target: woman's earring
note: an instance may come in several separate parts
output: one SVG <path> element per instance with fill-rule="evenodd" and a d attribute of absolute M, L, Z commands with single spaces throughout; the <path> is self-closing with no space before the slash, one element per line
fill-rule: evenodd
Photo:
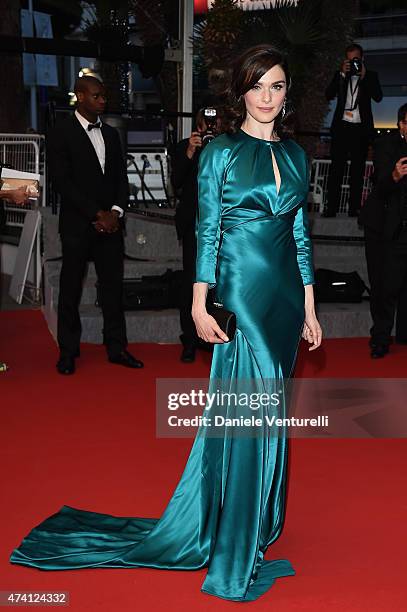
<path fill-rule="evenodd" d="M 286 99 L 284 99 L 282 110 L 282 118 L 283 120 L 286 114 Z"/>

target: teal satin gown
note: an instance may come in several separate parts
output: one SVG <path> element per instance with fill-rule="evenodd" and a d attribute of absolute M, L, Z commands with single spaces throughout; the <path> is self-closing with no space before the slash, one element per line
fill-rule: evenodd
<path fill-rule="evenodd" d="M 295 574 L 289 560 L 264 560 L 265 550 L 281 533 L 284 518 L 288 442 L 284 435 L 235 436 L 229 431 L 213 436 L 201 425 L 179 483 L 161 518 L 121 518 L 65 507 L 31 531 L 11 556 L 11 562 L 47 570 L 56 570 L 98 567 L 146 567 L 176 570 L 209 568 L 201 591 L 235 601 L 253 601 L 270 588 L 276 578 Z M 259 387 L 266 388 L 269 380 L 279 381 L 291 376 L 304 320 L 304 284 L 313 283 L 312 257 L 307 218 L 308 171 L 305 153 L 293 140 L 271 142 L 253 137 L 240 130 L 236 134 L 219 136 L 206 147 L 200 156 L 198 247 L 196 280 L 216 287 L 217 296 L 227 308 L 236 313 L 238 328 L 233 342 L 215 345 L 211 371 L 210 386 L 220 379 L 231 385 L 240 380 L 256 380 Z M 281 185 L 277 194 L 272 161 L 272 151 L 279 170 Z M 215 404 L 206 416 L 223 411 Z M 285 409 L 282 401 L 279 414 L 284 417 Z"/>

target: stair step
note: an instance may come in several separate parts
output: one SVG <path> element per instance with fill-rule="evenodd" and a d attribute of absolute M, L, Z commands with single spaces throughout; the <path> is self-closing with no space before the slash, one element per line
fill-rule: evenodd
<path fill-rule="evenodd" d="M 167 269 L 177 270 L 182 269 L 182 262 L 178 261 L 167 261 L 145 262 L 140 262 L 126 261 L 125 264 L 124 278 L 140 278 L 145 275 L 160 275 L 166 272 Z M 96 298 L 96 285 L 97 277 L 94 265 L 91 261 L 88 266 L 88 270 L 84 278 L 81 303 L 86 305 L 95 304 Z M 59 279 L 62 261 L 53 261 L 45 263 L 45 271 L 49 284 L 53 290 L 54 300 L 57 305 L 59 290 Z"/>
<path fill-rule="evenodd" d="M 164 309 L 166 310 L 134 311 L 125 311 L 128 342 L 144 342 L 179 343 L 180 330 L 179 313 L 178 309 Z M 82 341 L 92 343 L 102 343 L 102 333 L 103 319 L 100 311 L 97 307 L 90 305 L 83 305 L 80 309 L 82 328 Z"/>
<path fill-rule="evenodd" d="M 144 275 L 158 275 L 163 273 L 169 268 L 176 270 L 182 268 L 181 250 L 176 238 L 174 226 L 147 219 L 142 219 L 128 215 L 126 241 L 126 253 L 149 260 L 147 261 L 126 259 L 124 265 L 124 278 L 138 278 Z M 326 268 L 344 272 L 357 271 L 367 283 L 367 273 L 363 242 L 349 240 L 345 238 L 363 238 L 363 231 L 358 227 L 356 219 L 345 216 L 339 216 L 333 219 L 323 219 L 318 213 L 310 214 L 311 233 L 323 238 L 314 239 L 314 268 Z M 179 312 L 175 309 L 152 311 L 130 311 L 125 313 L 129 342 L 163 342 L 178 343 L 180 333 Z M 358 304 L 320 304 L 316 307 L 325 337 L 341 337 L 368 336 L 371 324 L 368 300 Z M 103 322 L 100 309 L 94 306 L 96 295 L 95 285 L 96 279 L 94 264 L 90 261 L 85 278 L 81 306 L 81 317 L 83 329 L 82 340 L 86 342 L 98 343 L 102 341 L 102 331 Z M 58 297 L 61 261 L 48 261 L 44 265 L 44 283 L 46 299 L 44 312 L 52 333 L 56 336 L 56 312 Z M 46 245 L 46 258 L 60 255 L 60 245 L 58 241 L 56 217 L 45 214 L 44 230 Z M 343 238 L 342 240 L 327 240 L 326 237 Z"/>
<path fill-rule="evenodd" d="M 370 306 L 368 300 L 364 300 L 359 303 L 321 303 L 317 304 L 317 315 L 323 331 L 324 338 L 350 337 L 369 337 L 372 324 L 370 313 Z"/>

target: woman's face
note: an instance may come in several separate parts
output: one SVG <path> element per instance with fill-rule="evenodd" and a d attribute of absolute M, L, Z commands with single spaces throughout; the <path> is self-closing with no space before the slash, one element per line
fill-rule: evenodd
<path fill-rule="evenodd" d="M 245 102 L 247 114 L 260 123 L 269 123 L 273 121 L 281 111 L 287 91 L 286 75 L 280 65 L 276 65 L 266 72 L 252 88 L 243 96 Z"/>

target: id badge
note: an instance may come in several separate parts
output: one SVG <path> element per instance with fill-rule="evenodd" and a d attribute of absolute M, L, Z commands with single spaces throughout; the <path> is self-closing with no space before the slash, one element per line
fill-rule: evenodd
<path fill-rule="evenodd" d="M 345 111 L 345 116 L 349 119 L 353 119 L 353 112 L 351 111 Z"/>

